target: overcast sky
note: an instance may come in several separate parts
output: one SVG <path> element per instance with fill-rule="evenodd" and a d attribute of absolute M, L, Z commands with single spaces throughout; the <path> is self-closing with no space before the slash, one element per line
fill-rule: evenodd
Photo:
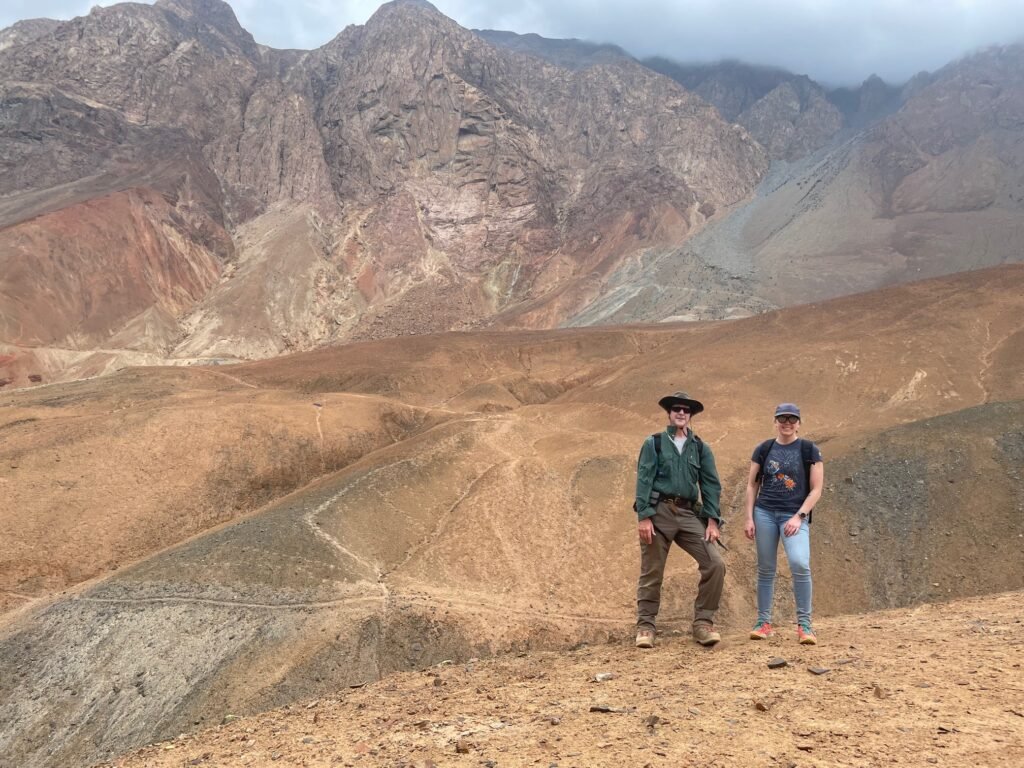
<path fill-rule="evenodd" d="M 920 70 L 934 70 L 965 53 L 987 45 L 1024 41 L 1024 0 L 519 0 L 434 0 L 437 8 L 464 26 L 537 33 L 546 37 L 571 37 L 618 44 L 636 56 L 661 55 L 684 62 L 737 58 L 754 63 L 777 65 L 827 84 L 856 84 L 874 72 L 891 82 L 901 82 Z M 229 0 L 243 26 L 261 43 L 280 48 L 315 48 L 331 39 L 348 24 L 363 24 L 380 3 L 375 0 Z M 111 5 L 110 0 L 0 0 L 0 29 L 20 19 L 44 16 L 64 19 L 87 13 L 92 5 Z"/>

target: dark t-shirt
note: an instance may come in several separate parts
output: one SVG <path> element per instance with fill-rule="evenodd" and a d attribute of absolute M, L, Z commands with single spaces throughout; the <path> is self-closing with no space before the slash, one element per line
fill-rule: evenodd
<path fill-rule="evenodd" d="M 809 480 L 806 476 L 799 439 L 787 445 L 773 444 L 765 460 L 760 490 L 756 502 L 757 506 L 774 513 L 796 514 L 809 492 Z M 813 463 L 822 461 L 820 450 L 812 442 L 811 457 Z M 757 451 L 756 447 L 751 460 L 757 462 Z"/>

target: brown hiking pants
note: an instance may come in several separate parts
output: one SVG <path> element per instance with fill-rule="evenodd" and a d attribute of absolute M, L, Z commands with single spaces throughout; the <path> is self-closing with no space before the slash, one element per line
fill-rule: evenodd
<path fill-rule="evenodd" d="M 659 502 L 652 520 L 655 528 L 654 539 L 650 546 L 641 542 L 641 566 L 637 594 L 637 627 L 654 629 L 660 603 L 661 589 L 668 552 L 673 541 L 695 559 L 699 567 L 700 577 L 695 605 L 694 623 L 713 623 L 714 612 L 718 609 L 723 588 L 726 566 L 715 544 L 704 541 L 705 526 L 691 510 L 680 508 L 671 503 Z"/>

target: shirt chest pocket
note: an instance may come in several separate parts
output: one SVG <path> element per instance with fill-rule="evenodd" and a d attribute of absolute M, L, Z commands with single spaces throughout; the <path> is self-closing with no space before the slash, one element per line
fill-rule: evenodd
<path fill-rule="evenodd" d="M 699 477 L 700 467 L 699 459 L 695 451 L 687 455 L 684 459 L 686 473 L 690 478 L 696 482 Z"/>

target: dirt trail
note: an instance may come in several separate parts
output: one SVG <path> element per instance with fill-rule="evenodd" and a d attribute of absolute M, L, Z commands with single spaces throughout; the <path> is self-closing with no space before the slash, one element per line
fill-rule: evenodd
<path fill-rule="evenodd" d="M 876 766 L 891 763 L 919 766 L 1018 766 L 1024 762 L 1024 629 L 1019 608 L 1023 593 L 1017 592 L 951 603 L 820 621 L 818 647 L 799 646 L 788 627 L 767 642 L 751 642 L 742 631 L 729 632 L 716 649 L 701 649 L 684 636 L 662 637 L 654 651 L 640 652 L 625 643 L 436 666 L 421 672 L 403 673 L 329 699 L 305 702 L 153 746 L 105 765 L 126 768 L 289 765 L 294 766 L 587 766 Z M 775 656 L 787 659 L 787 667 L 769 670 L 766 662 Z M 596 682 L 599 672 L 612 677 Z"/>

